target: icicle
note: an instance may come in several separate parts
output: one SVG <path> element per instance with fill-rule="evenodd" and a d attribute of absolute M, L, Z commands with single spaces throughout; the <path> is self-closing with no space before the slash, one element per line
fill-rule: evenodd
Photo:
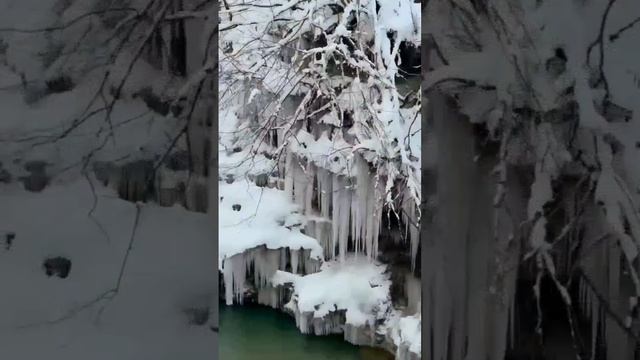
<path fill-rule="evenodd" d="M 336 247 L 339 235 L 340 229 L 339 224 L 340 226 L 339 216 L 340 218 L 340 202 L 339 193 L 340 183 L 338 177 L 334 175 L 333 179 L 333 188 L 334 190 L 333 195 L 332 228 L 331 251 L 331 260 L 335 259 L 336 253 Z"/>
<path fill-rule="evenodd" d="M 589 316 L 593 316 L 593 312 L 592 297 L 591 293 L 585 284 L 585 293 L 586 291 L 585 298 L 585 308 L 588 315 L 589 313 Z"/>
<path fill-rule="evenodd" d="M 304 212 L 306 205 L 306 194 L 309 181 L 307 178 L 307 176 L 301 167 L 300 163 L 297 159 L 293 161 L 292 166 L 289 171 L 293 173 L 293 199 L 294 203 L 298 205 L 302 210 Z"/>
<path fill-rule="evenodd" d="M 511 296 L 511 299 L 509 305 L 509 348 L 514 350 L 515 346 L 515 337 L 516 339 L 515 332 L 515 296 Z"/>
<path fill-rule="evenodd" d="M 415 277 L 410 273 L 405 274 L 405 292 L 407 296 L 407 306 L 408 314 L 412 315 L 420 312 L 421 292 L 421 287 L 420 280 Z"/>
<path fill-rule="evenodd" d="M 224 259 L 223 262 L 223 276 L 225 291 L 225 301 L 226 305 L 232 305 L 234 296 L 233 293 L 233 276 L 232 267 L 230 263 L 230 259 Z"/>
<path fill-rule="evenodd" d="M 312 236 L 316 238 L 324 249 L 324 258 L 329 259 L 333 258 L 332 241 L 332 232 L 330 228 L 332 219 L 331 210 L 332 199 L 334 195 L 332 192 L 333 183 L 332 174 L 323 168 L 317 168 L 317 174 L 316 178 L 318 193 L 318 201 L 321 220 L 315 221 L 313 232 Z"/>
<path fill-rule="evenodd" d="M 317 171 L 316 170 L 316 166 L 311 162 L 307 167 L 307 172 L 305 175 L 304 203 L 303 209 L 305 215 L 309 215 L 313 214 L 312 201 L 314 194 L 314 185 Z"/>
<path fill-rule="evenodd" d="M 359 195 L 357 189 L 352 199 L 353 203 L 351 207 L 351 227 L 350 231 L 354 244 L 355 254 L 358 254 L 360 249 L 360 232 L 358 227 L 360 218 L 358 212 L 358 207 L 354 206 L 359 202 Z"/>
<path fill-rule="evenodd" d="M 596 360 L 595 358 L 597 345 L 598 333 L 598 329 L 600 321 L 599 310 L 599 306 L 597 302 L 597 297 L 596 299 L 594 294 L 587 297 L 594 297 L 593 305 L 594 304 L 591 315 L 591 360 Z"/>
<path fill-rule="evenodd" d="M 416 205 L 413 199 L 408 192 L 405 192 L 402 206 L 404 210 L 403 215 L 403 220 L 405 224 L 406 229 L 406 233 L 409 239 L 410 243 L 411 263 L 411 267 L 412 271 L 415 270 L 415 267 L 417 259 L 417 254 L 420 240 L 419 229 L 409 216 L 417 216 Z"/>
<path fill-rule="evenodd" d="M 280 295 L 280 291 L 277 287 L 268 286 L 258 290 L 258 303 L 264 305 L 269 306 L 275 309 L 279 308 L 281 304 Z"/>
<path fill-rule="evenodd" d="M 293 199 L 293 193 L 295 178 L 296 173 L 294 167 L 294 157 L 291 153 L 287 153 L 285 162 L 284 181 L 284 188 L 285 194 L 290 198 L 288 199 Z"/>
<path fill-rule="evenodd" d="M 368 207 L 371 215 L 368 217 L 367 228 L 367 236 L 371 239 L 368 241 L 371 245 L 368 254 L 371 259 L 377 259 L 379 246 L 378 243 L 382 217 L 382 195 L 380 189 L 375 182 L 370 182 L 370 189 L 371 195 L 368 202 Z"/>
<path fill-rule="evenodd" d="M 362 156 L 356 156 L 356 187 L 354 203 L 353 207 L 355 216 L 354 221 L 355 226 L 352 235 L 353 239 L 357 239 L 358 243 L 363 243 L 364 245 L 365 254 L 370 255 L 370 247 L 367 241 L 367 229 L 366 225 L 369 218 L 375 215 L 372 213 L 368 213 L 368 203 L 372 202 L 371 198 L 374 194 L 369 193 L 370 188 L 369 183 L 369 167 L 365 160 L 360 157 Z"/>
<path fill-rule="evenodd" d="M 330 210 L 332 202 L 333 183 L 332 174 L 325 169 L 319 168 L 317 177 L 319 196 L 320 201 L 319 202 L 321 212 L 321 216 L 327 219 L 330 219 Z"/>
<path fill-rule="evenodd" d="M 623 330 L 615 323 L 613 319 L 607 318 L 605 328 L 606 326 L 607 359 L 627 359 L 627 337 Z M 608 275 L 608 302 L 616 306 L 619 304 L 620 290 L 620 270 L 621 248 L 617 247 L 610 247 L 608 257 L 609 268 Z"/>
<path fill-rule="evenodd" d="M 291 249 L 290 251 L 291 253 L 291 262 L 292 272 L 293 274 L 297 274 L 298 272 L 298 250 Z"/>
<path fill-rule="evenodd" d="M 321 244 L 322 244 L 321 239 L 318 238 L 318 227 L 319 225 L 316 219 L 307 219 L 304 229 L 305 229 L 305 234 L 316 239 Z"/>
<path fill-rule="evenodd" d="M 277 268 L 277 270 L 283 270 L 283 272 L 286 268 L 287 260 L 287 253 L 285 248 L 281 248 L 279 251 L 279 264 Z"/>
<path fill-rule="evenodd" d="M 341 223 L 340 226 L 340 236 L 339 240 L 340 256 L 340 261 L 344 262 L 347 253 L 349 236 L 350 224 L 350 209 L 352 202 L 352 190 L 347 188 L 347 182 L 348 181 L 344 180 L 344 185 L 341 191 L 341 198 L 342 200 L 340 205 L 341 209 L 340 212 L 341 216 L 339 219 Z"/>
<path fill-rule="evenodd" d="M 238 254 L 224 260 L 223 267 L 223 273 L 225 285 L 225 300 L 227 305 L 231 305 L 235 302 L 242 304 L 245 287 L 246 273 L 246 266 L 245 259 L 243 254 Z"/>
<path fill-rule="evenodd" d="M 584 282 L 581 276 L 578 280 L 578 301 L 579 311 L 583 314 L 581 315 L 586 316 L 584 296 L 584 290 L 585 292 L 584 286 Z"/>
<path fill-rule="evenodd" d="M 351 190 L 347 188 L 347 181 L 342 177 L 338 176 L 334 176 L 333 181 L 333 208 L 332 221 L 333 235 L 332 240 L 333 258 L 335 258 L 336 254 L 340 256 L 340 261 L 344 261 L 347 249 L 349 235 L 351 196 Z M 338 252 L 335 251 L 336 245 L 338 246 Z"/>

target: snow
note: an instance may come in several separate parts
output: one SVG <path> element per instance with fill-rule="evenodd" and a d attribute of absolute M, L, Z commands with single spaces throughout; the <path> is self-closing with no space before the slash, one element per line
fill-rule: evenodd
<path fill-rule="evenodd" d="M 0 54 L 0 134 L 0 163 L 15 178 L 28 174 L 24 166 L 30 161 L 45 161 L 52 181 L 41 193 L 27 193 L 19 183 L 0 184 L 0 233 L 12 231 L 17 235 L 10 248 L 0 250 L 0 344 L 4 357 L 19 360 L 48 359 L 173 359 L 178 358 L 209 359 L 215 351 L 213 336 L 208 326 L 196 326 L 189 322 L 188 312 L 197 308 L 207 312 L 212 304 L 217 303 L 216 270 L 211 255 L 214 251 L 212 220 L 204 214 L 190 212 L 179 206 L 165 208 L 150 204 L 136 204 L 119 199 L 114 191 L 101 187 L 89 172 L 80 174 L 86 155 L 92 153 L 92 161 L 158 160 L 177 130 L 183 126 L 177 119 L 153 113 L 134 93 L 148 87 L 161 97 L 175 94 L 176 86 L 182 80 L 158 71 L 141 59 L 134 65 L 108 120 L 103 112 L 88 117 L 80 125 L 77 119 L 101 108 L 112 99 L 108 92 L 119 85 L 129 66 L 140 34 L 136 33 L 111 66 L 105 66 L 106 56 L 113 49 L 112 34 L 97 16 L 89 16 L 62 31 L 22 33 L 9 28 L 34 29 L 61 25 L 88 11 L 96 10 L 97 1 L 44 2 L 37 0 L 8 0 L 0 4 L 0 40 L 8 45 L 6 54 Z M 47 256 L 66 256 L 72 261 L 70 276 L 64 279 L 45 276 L 42 263 Z M 44 94 L 45 81 L 61 75 L 68 75 L 76 85 L 70 91 Z M 160 169 L 163 176 L 160 188 L 174 188 L 187 174 Z M 105 83 L 103 99 L 96 94 L 106 69 L 112 77 Z M 23 90 L 21 72 L 29 83 Z M 62 135 L 64 130 L 79 125 L 74 131 Z M 193 178 L 193 184 L 200 185 L 203 179 Z M 52 56 L 62 50 L 63 56 Z"/>
<path fill-rule="evenodd" d="M 299 228 L 302 224 L 303 220 L 296 205 L 287 200 L 284 192 L 276 189 L 266 188 L 261 188 L 246 180 L 236 180 L 233 184 L 219 183 L 219 189 L 220 197 L 218 206 L 219 212 L 219 265 L 221 269 L 224 259 L 262 245 L 270 249 L 278 249 L 284 247 L 295 249 L 310 249 L 312 258 L 322 258 L 322 249 L 316 240 L 300 232 Z M 233 210 L 234 205 L 240 205 L 240 211 Z"/>
<path fill-rule="evenodd" d="M 41 358 L 58 359 L 139 359 L 143 358 L 172 359 L 184 356 L 194 359 L 208 359 L 214 351 L 209 328 L 189 325 L 183 312 L 188 308 L 207 308 L 217 290 L 213 286 L 216 274 L 210 255 L 214 249 L 211 240 L 211 224 L 206 215 L 189 212 L 180 207 L 168 208 L 140 204 L 140 213 L 134 240 L 117 294 L 91 304 L 94 299 L 115 287 L 132 232 L 136 216 L 136 205 L 119 199 L 111 191 L 98 187 L 95 199 L 87 181 L 79 180 L 65 185 L 54 185 L 37 194 L 23 191 L 16 185 L 0 186 L 0 229 L 13 232 L 17 235 L 10 250 L 0 249 L 0 309 L 0 345 L 4 355 L 16 360 Z M 47 277 L 41 266 L 46 256 L 66 256 L 73 262 L 68 278 Z M 95 209 L 89 217 L 95 201 Z"/>
<path fill-rule="evenodd" d="M 512 164 L 535 166 L 535 176 L 523 218 L 511 221 L 528 221 L 530 238 L 529 249 L 537 255 L 539 270 L 554 276 L 563 269 L 551 260 L 550 243 L 554 240 L 546 229 L 554 223 L 545 219 L 545 207 L 552 201 L 567 200 L 570 186 L 562 187 L 566 181 L 577 174 L 567 170 L 576 163 L 592 187 L 578 191 L 594 195 L 592 203 L 579 205 L 588 208 L 597 204 L 598 216 L 592 214 L 593 221 L 578 221 L 580 227 L 589 228 L 592 236 L 581 236 L 581 240 L 596 238 L 602 240 L 595 250 L 602 259 L 588 261 L 571 256 L 572 265 L 584 267 L 597 282 L 597 286 L 624 318 L 628 309 L 618 310 L 618 298 L 623 299 L 622 292 L 635 294 L 639 286 L 634 265 L 626 266 L 628 274 L 620 276 L 620 260 L 630 264 L 638 255 L 638 214 L 640 174 L 637 159 L 640 129 L 638 124 L 639 60 L 635 46 L 640 38 L 640 29 L 636 24 L 617 38 L 611 36 L 637 18 L 640 9 L 638 1 L 587 2 L 487 1 L 487 13 L 473 9 L 471 3 L 435 1 L 428 4 L 427 32 L 432 33 L 444 60 L 427 77 L 427 88 L 437 86 L 450 95 L 456 94 L 462 111 L 474 123 L 486 123 L 489 130 L 502 130 L 502 154 Z M 481 332 L 490 330 L 490 336 L 501 336 L 509 321 L 505 315 L 495 315 L 489 323 L 463 329 L 455 323 L 441 327 L 434 325 L 435 331 L 447 334 L 451 329 L 453 339 L 469 338 L 469 347 L 488 351 L 475 356 L 496 357 L 482 342 L 487 336 Z M 607 343 L 607 357 L 626 358 L 626 338 L 609 319 L 598 341 Z M 581 305 L 595 330 L 604 326 L 601 310 L 594 294 L 583 290 Z M 447 349 L 444 342 L 436 340 L 435 358 L 464 358 L 459 346 Z M 469 289 L 485 285 L 485 277 L 479 277 L 466 285 Z M 548 65 L 552 62 L 563 62 L 564 73 L 557 74 Z M 556 283 L 567 304 L 572 304 L 565 288 Z M 470 312 L 468 305 L 453 308 L 454 313 Z M 602 104 L 606 95 L 613 105 L 605 112 Z M 509 189 L 507 197 L 518 197 L 518 190 Z M 597 83 L 601 67 L 606 82 Z M 602 24 L 602 44 L 594 43 L 600 34 Z M 475 322 L 476 314 L 472 313 L 466 320 Z M 513 291 L 505 287 L 506 295 L 513 297 Z M 602 232 L 613 235 L 610 239 L 601 237 Z M 566 110 L 576 104 L 575 114 Z M 495 183 L 499 193 L 504 184 Z M 515 110 L 532 109 L 532 114 Z M 566 220 L 572 228 L 571 216 Z M 452 257 L 461 250 L 455 248 Z M 609 15 L 603 24 L 604 13 Z M 435 288 L 436 297 L 442 294 Z M 619 250 L 625 255 L 621 260 Z"/>
<path fill-rule="evenodd" d="M 272 280 L 275 285 L 282 285 L 286 283 L 292 283 L 294 291 L 295 306 L 299 311 L 313 313 L 314 318 L 323 318 L 331 312 L 343 310 L 346 312 L 346 324 L 361 326 L 367 324 L 372 325 L 380 308 L 388 307 L 390 282 L 385 272 L 387 266 L 374 263 L 365 257 L 353 255 L 346 258 L 344 262 L 336 261 L 325 262 L 318 273 L 301 276 L 281 271 L 277 271 Z"/>
<path fill-rule="evenodd" d="M 375 1 L 348 2 L 337 7 L 332 0 L 274 3 L 267 0 L 258 0 L 249 5 L 239 0 L 230 0 L 221 7 L 220 88 L 220 144 L 218 150 L 220 174 L 220 262 L 224 280 L 227 303 L 242 303 L 243 295 L 255 288 L 259 302 L 281 309 L 284 300 L 279 287 L 263 286 L 263 278 L 273 276 L 274 285 L 289 283 L 294 287 L 294 299 L 288 305 L 301 332 L 320 334 L 343 332 L 346 340 L 357 343 L 357 334 L 369 325 L 374 329 L 391 306 L 389 291 L 390 282 L 385 266 L 377 263 L 379 239 L 384 209 L 402 210 L 403 231 L 410 234 L 407 249 L 415 268 L 419 239 L 418 230 L 404 223 L 419 221 L 421 143 L 419 115 L 421 102 L 401 107 L 401 85 L 413 92 L 419 91 L 419 81 L 403 81 L 398 71 L 400 41 L 420 45 L 420 5 L 408 0 L 382 2 L 378 13 Z M 416 342 L 415 326 L 404 325 L 404 342 Z M 360 76 L 342 74 L 338 61 L 347 63 Z M 266 187 L 255 186 L 255 176 L 266 174 L 270 178 Z M 325 35 L 326 45 L 318 46 L 308 35 Z M 387 35 L 388 31 L 397 33 L 393 49 Z M 335 311 L 346 310 L 346 325 Z M 257 281 L 246 283 L 252 268 Z M 370 49 L 376 56 L 372 59 L 363 54 Z M 350 19 L 352 15 L 358 19 L 355 27 Z M 349 39 L 355 44 L 355 49 L 346 45 Z M 234 211 L 233 204 L 241 205 L 239 211 Z M 310 268 L 308 257 L 315 260 Z M 375 46 L 366 45 L 375 39 Z"/>
<path fill-rule="evenodd" d="M 324 132 L 316 139 L 306 131 L 302 129 L 296 135 L 297 141 L 291 143 L 289 150 L 295 153 L 300 157 L 312 162 L 318 166 L 328 170 L 336 174 L 348 174 L 350 170 L 353 156 L 352 149 L 352 145 L 346 142 L 340 134 L 336 133 L 333 139 L 329 139 L 328 133 Z"/>
<path fill-rule="evenodd" d="M 387 327 L 390 329 L 394 344 L 400 348 L 406 347 L 411 352 L 417 354 L 421 354 L 421 314 L 406 316 L 402 316 L 396 313 L 388 323 Z"/>

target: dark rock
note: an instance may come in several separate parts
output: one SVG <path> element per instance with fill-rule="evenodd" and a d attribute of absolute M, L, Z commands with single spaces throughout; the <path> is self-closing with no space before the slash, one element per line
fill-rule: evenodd
<path fill-rule="evenodd" d="M 562 48 L 557 48 L 554 52 L 554 56 L 548 59 L 546 63 L 546 69 L 549 74 L 553 77 L 557 77 L 564 73 L 566 70 L 567 56 Z"/>
<path fill-rule="evenodd" d="M 154 162 L 151 160 L 138 160 L 123 165 L 120 170 L 120 182 L 118 185 L 118 194 L 121 199 L 134 202 L 141 201 L 147 201 L 153 193 L 154 189 Z"/>
<path fill-rule="evenodd" d="M 99 181 L 105 186 L 109 185 L 109 180 L 112 174 L 116 171 L 117 167 L 114 163 L 110 162 L 97 161 L 92 164 L 93 171 L 96 178 Z"/>
<path fill-rule="evenodd" d="M 50 179 L 46 173 L 46 166 L 48 165 L 45 161 L 35 160 L 33 161 L 29 161 L 25 163 L 24 168 L 26 171 L 31 172 L 29 176 L 20 177 L 20 181 L 22 181 L 24 186 L 25 190 L 33 192 L 39 192 L 43 190 L 48 184 Z"/>
<path fill-rule="evenodd" d="M 165 166 L 169 169 L 175 171 L 185 171 L 189 169 L 189 155 L 188 151 L 180 150 L 169 154 L 165 160 Z"/>
<path fill-rule="evenodd" d="M 10 250 L 11 247 L 15 238 L 15 233 L 11 232 L 9 232 L 5 234 L 5 248 L 6 250 Z"/>
<path fill-rule="evenodd" d="M 629 122 L 633 117 L 633 110 L 624 107 L 613 102 L 609 100 L 606 100 L 602 103 L 596 103 L 596 108 L 601 115 L 609 122 Z"/>
<path fill-rule="evenodd" d="M 43 161 L 37 160 L 32 160 L 34 161 L 29 161 L 25 163 L 24 168 L 27 171 L 33 173 L 44 173 L 46 170 L 47 163 Z"/>
<path fill-rule="evenodd" d="M 0 183 L 10 183 L 12 179 L 12 175 L 5 169 L 0 169 Z"/>
<path fill-rule="evenodd" d="M 421 48 L 410 42 L 402 41 L 400 44 L 399 49 L 401 60 L 400 70 L 406 75 L 411 76 L 417 76 L 421 74 Z"/>
<path fill-rule="evenodd" d="M 163 101 L 158 95 L 154 94 L 151 88 L 146 87 L 137 92 L 132 95 L 133 98 L 139 98 L 146 104 L 148 108 L 157 113 L 161 115 L 165 116 L 169 113 L 171 105 L 169 101 Z"/>
<path fill-rule="evenodd" d="M 71 78 L 65 75 L 59 76 L 46 81 L 45 83 L 48 91 L 48 93 L 60 93 L 69 91 L 74 88 L 75 85 Z"/>
<path fill-rule="evenodd" d="M 32 173 L 31 175 L 24 177 L 19 178 L 22 182 L 25 190 L 32 192 L 39 192 L 43 190 L 49 183 L 50 179 L 46 174 L 38 173 Z"/>
<path fill-rule="evenodd" d="M 70 260 L 66 258 L 62 257 L 54 257 L 52 258 L 48 258 L 44 261 L 43 266 L 45 270 L 46 275 L 50 277 L 51 276 L 57 276 L 60 278 L 67 278 L 70 272 L 71 266 L 72 265 Z"/>
<path fill-rule="evenodd" d="M 233 43 L 230 41 L 228 41 L 224 43 L 223 50 L 222 50 L 224 54 L 229 54 L 233 52 Z"/>
<path fill-rule="evenodd" d="M 269 177 L 269 175 L 267 174 L 260 174 L 255 177 L 255 184 L 259 187 L 264 187 L 268 185 Z"/>
<path fill-rule="evenodd" d="M 30 105 L 35 103 L 47 96 L 47 90 L 45 86 L 35 85 L 27 85 L 23 90 L 23 99 L 25 103 Z"/>

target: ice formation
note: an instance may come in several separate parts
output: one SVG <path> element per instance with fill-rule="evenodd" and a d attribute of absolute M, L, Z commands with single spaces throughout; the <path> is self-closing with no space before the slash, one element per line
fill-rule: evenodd
<path fill-rule="evenodd" d="M 635 163 L 638 133 L 638 114 L 637 55 L 631 50 L 639 35 L 634 15 L 640 9 L 635 1 L 579 2 L 487 1 L 475 4 L 438 0 L 429 2 L 426 11 L 430 73 L 424 85 L 429 96 L 427 109 L 434 123 L 437 146 L 438 197 L 449 201 L 438 203 L 434 224 L 442 232 L 429 246 L 422 273 L 428 284 L 430 296 L 423 300 L 428 311 L 423 314 L 431 340 L 424 347 L 434 360 L 467 358 L 465 353 L 480 358 L 503 359 L 526 347 L 527 338 L 544 338 L 549 345 L 545 356 L 631 359 L 638 326 L 627 301 L 638 296 L 639 284 L 636 261 L 638 252 L 638 167 Z M 559 320 L 546 314 L 551 307 L 567 310 Z M 582 319 L 591 322 L 590 330 L 577 326 Z M 591 339 L 579 354 L 579 339 Z M 578 309 L 583 315 L 580 320 L 567 315 Z M 452 334 L 448 344 L 442 334 Z M 563 341 L 554 343 L 554 336 Z"/>
<path fill-rule="evenodd" d="M 240 303 L 244 297 L 293 313 L 300 331 L 318 334 L 342 332 L 347 341 L 384 347 L 395 353 L 400 344 L 413 350 L 403 351 L 399 360 L 417 356 L 413 335 L 398 342 L 390 335 L 400 322 L 383 326 L 393 307 L 388 275 L 392 268 L 378 264 L 386 247 L 394 246 L 402 251 L 408 272 L 416 270 L 419 259 L 420 183 L 420 105 L 418 72 L 420 37 L 420 5 L 408 0 L 381 4 L 373 0 L 349 1 L 339 5 L 329 1 L 273 4 L 260 0 L 253 7 L 231 0 L 221 20 L 220 81 L 221 98 L 219 150 L 221 208 L 220 249 L 226 303 Z M 335 288 L 352 288 L 358 290 L 351 300 L 332 298 Z M 410 308 L 415 312 L 419 303 L 417 292 L 409 290 Z M 270 49 L 262 48 L 256 38 L 277 45 Z M 259 254 L 269 257 L 268 266 L 263 264 Z M 412 21 L 397 21 L 401 14 Z M 261 280 L 270 277 L 272 282 L 268 285 Z"/>

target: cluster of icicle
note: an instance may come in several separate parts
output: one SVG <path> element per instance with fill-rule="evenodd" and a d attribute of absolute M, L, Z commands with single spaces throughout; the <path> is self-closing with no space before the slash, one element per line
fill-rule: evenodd
<path fill-rule="evenodd" d="M 601 321 L 601 309 L 598 298 L 583 278 L 580 278 L 579 285 L 579 307 L 583 317 L 591 321 L 591 349 L 590 353 L 592 354 L 591 358 L 595 359 L 596 350 L 598 335 L 601 329 L 600 325 Z"/>
<path fill-rule="evenodd" d="M 264 246 L 251 249 L 227 258 L 223 261 L 223 277 L 225 289 L 225 301 L 228 306 L 235 303 L 242 304 L 248 287 L 247 280 L 249 270 L 253 270 L 253 285 L 258 293 L 258 302 L 279 309 L 285 300 L 280 289 L 272 287 L 270 281 L 277 270 L 285 271 L 288 264 L 291 264 L 291 272 L 295 274 L 307 274 L 317 272 L 319 264 L 310 257 L 310 250 L 291 250 L 287 252 L 286 248 L 274 249 L 268 249 Z"/>
<path fill-rule="evenodd" d="M 342 333 L 345 321 L 345 316 L 344 312 L 332 312 L 321 318 L 314 317 L 312 312 L 301 312 L 296 305 L 294 298 L 286 305 L 286 309 L 295 317 L 296 325 L 302 334 L 313 334 L 318 336 Z"/>
<path fill-rule="evenodd" d="M 308 235 L 317 239 L 325 251 L 325 258 L 332 259 L 338 257 L 343 260 L 347 253 L 349 240 L 354 241 L 353 245 L 356 253 L 361 251 L 371 258 L 376 259 L 378 248 L 378 238 L 382 214 L 382 200 L 380 188 L 370 174 L 369 167 L 365 160 L 356 156 L 355 169 L 355 178 L 350 178 L 346 176 L 332 173 L 311 163 L 306 163 L 293 154 L 288 153 L 285 177 L 285 192 L 290 195 L 293 201 L 301 207 L 308 220 L 306 231 Z M 315 195 L 317 198 L 317 209 L 312 204 Z"/>
<path fill-rule="evenodd" d="M 351 245 L 355 253 L 363 253 L 371 259 L 376 259 L 378 255 L 378 244 L 384 205 L 384 189 L 375 172 L 371 171 L 369 163 L 359 155 L 354 155 L 351 176 L 336 174 L 298 157 L 292 153 L 288 153 L 285 176 L 285 191 L 295 203 L 299 205 L 307 219 L 305 232 L 310 236 L 316 238 L 323 248 L 325 258 L 332 260 L 337 258 L 343 261 Z M 417 212 L 416 203 L 407 196 L 407 200 L 402 201 L 402 219 L 406 226 L 405 240 L 410 240 L 410 248 L 412 260 L 412 267 L 415 267 L 419 241 L 419 230 L 409 217 L 414 216 Z M 315 198 L 317 205 L 313 206 Z"/>
<path fill-rule="evenodd" d="M 304 334 L 313 334 L 319 336 L 335 334 L 343 334 L 344 340 L 352 344 L 360 346 L 375 346 L 375 338 L 376 332 L 370 325 L 358 326 L 346 323 L 345 311 L 339 311 L 331 312 L 321 318 L 315 318 L 312 312 L 301 312 L 296 304 L 294 297 L 285 307 L 294 316 L 298 329 Z M 396 352 L 395 360 L 404 360 L 408 359 L 412 356 L 406 344 L 407 351 Z"/>
<path fill-rule="evenodd" d="M 606 224 L 606 219 L 598 217 L 600 209 L 593 205 L 586 208 L 585 218 L 592 219 L 584 231 L 584 244 L 580 254 L 582 272 L 580 278 L 577 305 L 584 319 L 591 322 L 591 354 L 594 360 L 596 355 L 605 356 L 596 352 L 598 345 L 605 345 L 606 359 L 633 359 L 635 351 L 635 341 L 627 331 L 637 332 L 637 322 L 634 318 L 633 313 L 637 306 L 637 297 L 635 285 L 628 271 L 623 270 L 625 255 L 623 246 L 612 246 L 609 239 L 601 236 L 601 230 Z"/>

